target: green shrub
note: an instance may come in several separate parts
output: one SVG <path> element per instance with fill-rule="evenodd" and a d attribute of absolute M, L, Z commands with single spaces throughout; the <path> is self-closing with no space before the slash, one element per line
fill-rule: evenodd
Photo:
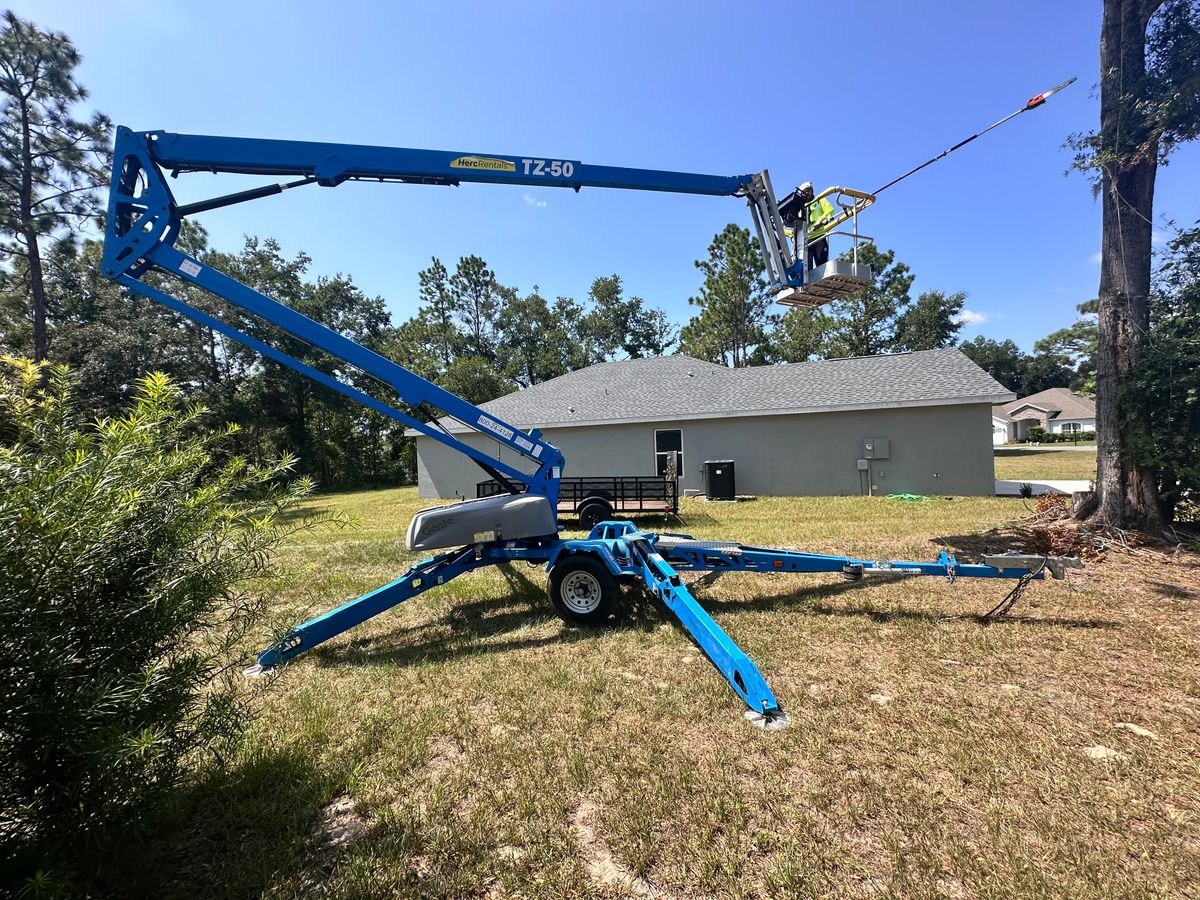
<path fill-rule="evenodd" d="M 1037 440 L 1043 443 L 1062 443 L 1095 442 L 1095 431 L 1068 432 L 1048 432 L 1038 429 L 1040 435 L 1035 438 L 1033 434 L 1035 428 L 1031 427 L 1030 432 L 1030 440 Z"/>
<path fill-rule="evenodd" d="M 1028 430 L 1028 442 L 1045 442 L 1047 439 L 1047 433 L 1044 428 L 1038 425 L 1031 425 Z"/>
<path fill-rule="evenodd" d="M 234 429 L 206 433 L 197 422 L 201 409 L 181 406 L 178 390 L 160 373 L 142 378 L 125 416 L 84 424 L 72 409 L 70 378 L 65 371 L 7 359 L 0 369 L 0 691 L 4 703 L 0 735 L 0 880 L 11 885 L 37 870 L 26 886 L 31 894 L 80 868 L 116 828 L 136 821 L 191 763 L 236 741 L 247 714 L 247 693 L 237 672 L 248 631 L 262 621 L 270 549 L 304 522 L 288 524 L 281 514 L 311 489 L 306 480 L 287 481 L 291 460 L 257 469 L 238 458 L 219 459 L 219 445 Z"/>

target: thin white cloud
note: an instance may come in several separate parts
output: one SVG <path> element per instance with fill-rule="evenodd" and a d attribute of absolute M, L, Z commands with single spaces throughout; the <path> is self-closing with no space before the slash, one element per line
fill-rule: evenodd
<path fill-rule="evenodd" d="M 980 325 L 988 321 L 989 317 L 988 313 L 974 311 L 965 309 L 955 317 L 955 320 L 967 327 L 971 327 Z"/>
<path fill-rule="evenodd" d="M 1152 229 L 1152 246 L 1161 246 L 1166 244 L 1170 240 L 1171 235 L 1168 231 L 1157 228 Z"/>
<path fill-rule="evenodd" d="M 1089 262 L 1095 265 L 1099 265 L 1102 260 L 1102 252 L 1098 251 L 1089 257 Z"/>
<path fill-rule="evenodd" d="M 547 206 L 547 201 L 539 199 L 528 193 L 526 193 L 522 196 L 526 205 L 537 208 L 543 208 Z"/>

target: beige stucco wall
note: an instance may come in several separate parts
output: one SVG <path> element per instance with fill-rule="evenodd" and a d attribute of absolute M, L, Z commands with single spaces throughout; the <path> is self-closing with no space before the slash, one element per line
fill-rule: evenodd
<path fill-rule="evenodd" d="M 994 493 L 993 450 L 990 435 L 991 406 L 984 404 L 732 418 L 546 429 L 543 436 L 562 450 L 567 461 L 566 475 L 651 475 L 655 472 L 654 429 L 681 428 L 684 451 L 683 490 L 703 488 L 701 464 L 710 459 L 734 459 L 737 493 L 784 496 L 865 494 L 868 479 L 855 468 L 865 438 L 886 437 L 890 443 L 890 459 L 873 461 L 871 474 L 876 493 L 905 492 L 956 495 L 990 495 Z M 423 498 L 475 497 L 475 484 L 487 477 L 471 460 L 425 437 L 417 438 L 419 495 Z M 477 434 L 458 436 L 494 455 L 497 443 Z M 528 471 L 521 459 L 506 449 L 500 457 Z"/>

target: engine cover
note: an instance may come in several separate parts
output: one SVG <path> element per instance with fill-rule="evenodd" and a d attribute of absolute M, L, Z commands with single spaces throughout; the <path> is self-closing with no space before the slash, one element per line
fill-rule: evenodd
<path fill-rule="evenodd" d="M 558 531 L 556 513 L 546 498 L 539 495 L 521 494 L 495 496 L 420 510 L 412 519 L 407 534 L 406 545 L 409 550 L 428 550 L 457 547 L 496 540 L 512 540 L 553 535 Z"/>

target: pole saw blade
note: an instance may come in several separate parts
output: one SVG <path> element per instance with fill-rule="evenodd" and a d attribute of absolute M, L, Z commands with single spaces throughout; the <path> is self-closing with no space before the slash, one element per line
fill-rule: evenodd
<path fill-rule="evenodd" d="M 1022 111 L 1033 109 L 1043 104 L 1047 98 L 1069 86 L 1078 80 L 1074 76 L 1044 92 L 1035 96 L 1028 101 Z"/>

